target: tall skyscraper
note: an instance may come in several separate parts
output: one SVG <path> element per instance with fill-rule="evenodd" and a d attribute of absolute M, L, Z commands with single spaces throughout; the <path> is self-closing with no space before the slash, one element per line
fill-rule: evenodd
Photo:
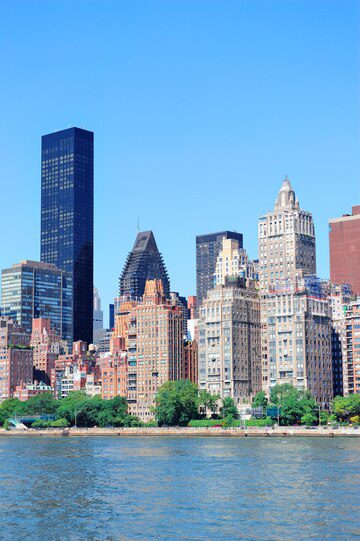
<path fill-rule="evenodd" d="M 49 320 L 52 328 L 59 337 L 71 344 L 72 336 L 72 288 L 67 273 L 52 264 L 25 260 L 2 271 L 1 306 L 2 315 L 11 317 L 16 320 L 26 332 L 31 333 L 33 318 L 45 318 Z"/>
<path fill-rule="evenodd" d="M 330 264 L 330 277 L 332 282 L 338 284 L 349 284 L 355 294 L 360 295 L 360 205 L 352 206 L 352 214 L 329 220 Z"/>
<path fill-rule="evenodd" d="M 94 136 L 92 132 L 75 127 L 42 136 L 41 211 L 41 260 L 53 264 L 67 272 L 72 286 L 72 312 L 73 320 L 72 341 L 83 340 L 91 344 L 93 331 L 93 215 L 94 209 L 93 192 Z"/>
<path fill-rule="evenodd" d="M 258 235 L 259 245 L 259 271 L 260 285 L 262 338 L 261 342 L 263 387 L 268 393 L 276 384 L 289 383 L 300 389 L 309 389 L 320 405 L 328 407 L 333 394 L 331 347 L 332 330 L 331 323 L 331 308 L 326 289 L 316 275 L 315 229 L 311 213 L 300 209 L 299 204 L 289 180 L 285 178 L 276 199 L 274 210 L 259 219 Z"/>
<path fill-rule="evenodd" d="M 145 286 L 147 280 L 161 280 L 163 285 L 164 294 L 168 299 L 170 294 L 170 282 L 166 268 L 161 254 L 159 251 L 152 231 L 147 231 L 143 232 L 139 232 L 137 236 L 132 250 L 128 255 L 125 265 L 119 280 L 119 284 L 120 296 L 135 299 L 141 298 L 144 294 Z"/>
<path fill-rule="evenodd" d="M 219 253 L 222 248 L 222 243 L 223 239 L 232 239 L 237 240 L 239 249 L 243 249 L 243 236 L 241 233 L 226 231 L 209 234 L 196 236 L 196 272 L 197 304 L 197 314 L 203 301 L 206 297 L 208 291 L 214 288 L 215 282 L 214 274 L 217 260 Z"/>

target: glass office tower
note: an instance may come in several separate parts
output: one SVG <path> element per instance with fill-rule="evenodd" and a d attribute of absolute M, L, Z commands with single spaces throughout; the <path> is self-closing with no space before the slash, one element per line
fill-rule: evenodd
<path fill-rule="evenodd" d="M 71 345 L 72 337 L 72 290 L 69 286 L 65 271 L 59 269 L 52 264 L 25 260 L 7 269 L 2 270 L 1 307 L 1 314 L 16 319 L 26 332 L 31 333 L 33 318 L 46 318 L 50 320 L 51 326 L 59 337 L 60 336 Z"/>
<path fill-rule="evenodd" d="M 42 136 L 41 210 L 41 261 L 53 264 L 66 271 L 72 288 L 72 295 L 73 341 L 83 340 L 90 344 L 92 340 L 93 311 L 93 190 L 94 136 L 93 132 L 75 127 Z"/>

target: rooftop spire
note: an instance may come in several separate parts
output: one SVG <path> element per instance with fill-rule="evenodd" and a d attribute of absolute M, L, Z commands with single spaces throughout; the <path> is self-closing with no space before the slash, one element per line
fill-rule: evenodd
<path fill-rule="evenodd" d="M 279 191 L 275 204 L 275 208 L 283 207 L 287 207 L 294 208 L 296 200 L 295 193 L 293 189 L 290 181 L 286 175 L 285 179 L 283 180 L 282 185 Z"/>

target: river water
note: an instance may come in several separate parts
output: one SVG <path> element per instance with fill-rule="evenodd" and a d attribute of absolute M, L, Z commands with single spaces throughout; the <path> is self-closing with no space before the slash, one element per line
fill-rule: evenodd
<path fill-rule="evenodd" d="M 254 438 L 250 439 L 158 437 L 108 437 L 54 438 L 17 436 L 0 438 L 0 540 L 149 540 L 220 540 L 358 539 L 360 535 L 360 439 L 288 438 Z"/>

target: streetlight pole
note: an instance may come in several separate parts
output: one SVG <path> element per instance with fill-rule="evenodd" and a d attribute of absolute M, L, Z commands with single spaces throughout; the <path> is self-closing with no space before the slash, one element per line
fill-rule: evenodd
<path fill-rule="evenodd" d="M 318 404 L 319 418 L 319 427 L 321 427 L 321 416 L 320 414 L 321 410 L 321 406 L 319 405 Z"/>

